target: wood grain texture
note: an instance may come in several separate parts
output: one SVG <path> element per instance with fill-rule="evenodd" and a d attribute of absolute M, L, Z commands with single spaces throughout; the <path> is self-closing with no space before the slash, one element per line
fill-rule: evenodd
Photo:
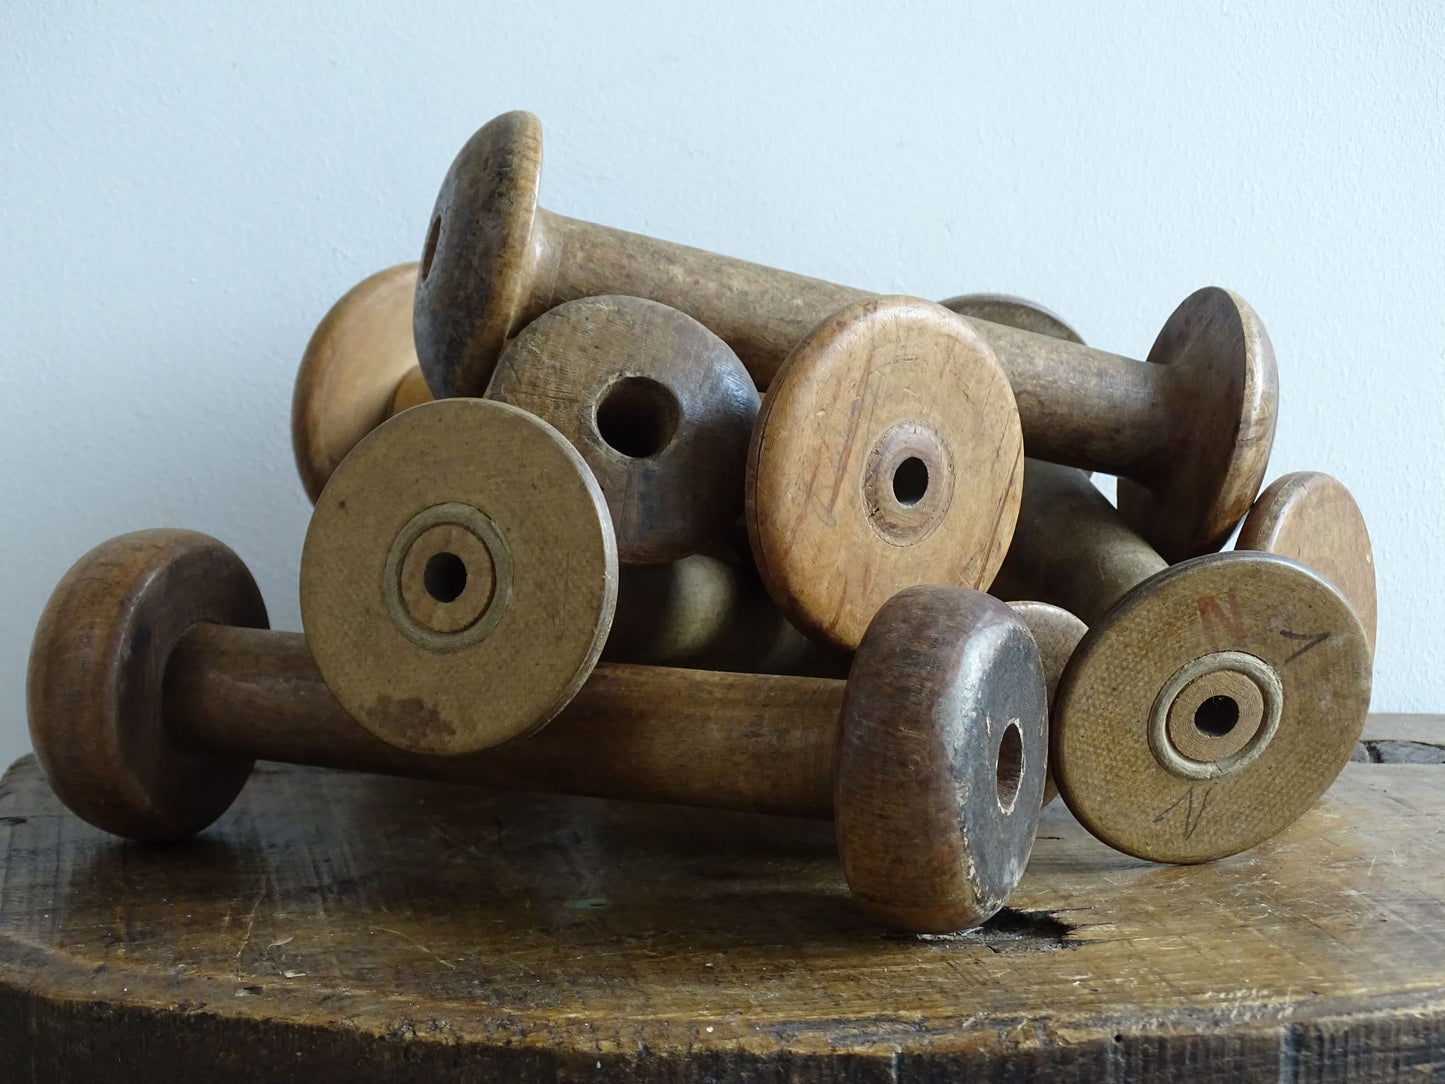
<path fill-rule="evenodd" d="M 993 356 L 961 318 L 930 302 L 893 296 L 869 299 L 833 314 L 796 347 L 767 394 L 752 437 L 747 476 L 747 528 L 760 574 L 780 609 L 807 634 L 839 648 L 854 649 L 879 606 L 901 589 L 918 584 L 956 584 L 983 589 L 991 582 L 1009 544 L 1022 484 L 1022 440 L 1012 393 Z"/>
<path fill-rule="evenodd" d="M 571 698 L 596 663 L 610 628 L 617 591 L 617 557 L 610 516 L 591 471 L 557 430 L 514 406 L 478 399 L 451 399 L 422 404 L 393 417 L 362 440 L 332 476 L 313 513 L 301 558 L 300 595 L 303 626 L 329 687 L 361 724 L 390 743 L 415 751 L 460 755 L 516 738 L 545 724 Z M 414 550 L 430 557 L 413 576 Z M 471 540 L 463 547 L 441 533 Z"/>
<path fill-rule="evenodd" d="M 378 272 L 351 289 L 328 312 L 311 337 L 298 370 L 292 398 L 291 437 L 297 469 L 307 495 L 314 502 L 337 465 L 360 439 L 396 411 L 419 400 L 412 375 L 419 372 L 411 329 L 412 304 L 416 287 L 417 263 L 407 263 Z"/>
<path fill-rule="evenodd" d="M 576 300 L 553 308 L 522 329 L 500 357 L 486 390 L 487 397 L 525 409 L 557 428 L 578 451 L 596 476 L 612 516 L 621 563 L 660 564 L 698 552 L 718 537 L 742 514 L 748 445 L 761 400 L 750 376 L 726 344 L 694 319 L 674 309 L 642 298 L 603 295 Z"/>
<path fill-rule="evenodd" d="M 1372 546 L 1362 513 L 1346 486 L 1331 476 L 1317 472 L 1295 472 L 1278 478 L 1260 495 L 1241 527 L 1235 549 L 1267 551 L 1288 557 L 1316 571 L 1338 587 L 1354 607 L 1366 631 L 1372 653 L 1375 645 L 1377 620 L 1375 572 Z"/>
<path fill-rule="evenodd" d="M 1384 1080 L 1440 1073 L 1445 1045 L 1445 777 L 1438 766 L 1350 765 L 1320 803 L 1289 830 L 1249 854 L 1205 867 L 1162 868 L 1117 854 L 1091 839 L 1058 804 L 1045 811 L 1032 859 L 1008 912 L 968 936 L 924 939 L 883 935 L 851 907 L 824 824 L 562 797 L 533 797 L 299 768 L 261 767 L 235 807 L 205 838 L 163 849 L 120 844 L 65 813 L 27 757 L 0 784 L 0 1079 L 57 1081 L 162 1079 L 376 1081 L 428 1078 L 631 1081 L 936 1081 L 942 1079 Z"/>

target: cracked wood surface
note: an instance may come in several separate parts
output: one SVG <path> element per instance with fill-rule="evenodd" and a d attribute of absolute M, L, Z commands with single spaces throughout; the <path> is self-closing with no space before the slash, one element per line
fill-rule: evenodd
<path fill-rule="evenodd" d="M 185 845 L 143 846 L 116 842 L 64 811 L 27 756 L 0 781 L 0 1080 L 94 1079 L 296 1079 L 362 1081 L 447 1076 L 520 1080 L 847 1080 L 1014 1079 L 1032 1071 L 1073 1079 L 1380 1079 L 1445 1072 L 1445 773 L 1429 763 L 1352 763 L 1320 803 L 1285 833 L 1247 854 L 1199 867 L 1161 867 L 1114 853 L 1085 834 L 1059 802 L 1046 810 L 1032 862 L 1010 908 L 980 932 L 957 937 L 899 938 L 869 925 L 850 902 L 827 824 L 579 798 L 522 795 L 265 764 L 215 828 Z M 1362 744 L 1445 747 L 1445 717 L 1374 716 Z"/>

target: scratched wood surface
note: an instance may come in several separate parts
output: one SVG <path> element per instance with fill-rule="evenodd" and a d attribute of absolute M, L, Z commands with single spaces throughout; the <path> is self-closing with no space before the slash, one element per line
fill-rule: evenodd
<path fill-rule="evenodd" d="M 1445 773 L 1438 764 L 1356 763 L 1293 828 L 1252 852 L 1203 867 L 1166 867 L 1118 855 L 1093 840 L 1054 802 L 1012 908 L 982 932 L 946 938 L 893 937 L 868 924 L 849 901 L 827 824 L 573 798 L 523 796 L 302 768 L 263 766 L 218 826 L 183 846 L 121 845 L 64 812 L 26 756 L 0 782 L 0 1080 L 33 1080 L 304 1079 L 315 1081 L 448 1078 L 532 1080 L 856 1080 L 1021 1079 L 1030 1072 L 1070 1079 L 1411 1079 L 1445 1071 Z M 1365 741 L 1445 747 L 1445 718 L 1376 716 Z"/>

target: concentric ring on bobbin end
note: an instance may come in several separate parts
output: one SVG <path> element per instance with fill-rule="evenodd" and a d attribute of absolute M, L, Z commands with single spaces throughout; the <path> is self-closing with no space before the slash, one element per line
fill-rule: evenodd
<path fill-rule="evenodd" d="M 48 781 L 67 807 L 96 828 L 134 840 L 179 840 L 204 829 L 229 807 L 250 774 L 253 760 L 191 751 L 171 742 L 164 717 L 164 675 L 172 649 L 188 628 L 200 622 L 265 629 L 269 624 L 260 594 L 244 563 L 223 543 L 197 532 L 167 529 L 135 532 L 104 542 L 79 560 L 55 588 L 37 627 L 30 654 L 26 689 L 30 737 Z"/>
<path fill-rule="evenodd" d="M 962 318 L 929 301 L 885 296 L 850 305 L 827 318 L 794 349 L 770 387 L 752 435 L 747 478 L 747 524 L 754 555 L 770 595 L 793 622 L 817 640 L 846 649 L 855 648 L 879 607 L 902 588 L 928 583 L 986 588 L 1003 560 L 1018 514 L 1023 474 L 1022 437 L 1013 392 L 995 356 Z"/>
<path fill-rule="evenodd" d="M 1205 556 L 1170 567 L 1136 587 L 1090 629 L 1074 652 L 1055 699 L 1051 731 L 1051 764 L 1062 795 L 1079 821 L 1103 842 L 1132 855 L 1157 862 L 1201 863 L 1242 851 L 1282 831 L 1316 802 L 1348 761 L 1363 727 L 1370 697 L 1370 655 L 1363 628 L 1344 596 L 1318 574 L 1292 561 L 1266 553 L 1235 552 Z"/>
<path fill-rule="evenodd" d="M 531 113 L 515 110 L 492 119 L 471 137 L 454 160 L 444 180 L 429 223 L 419 268 L 413 318 L 416 351 L 428 385 L 436 396 L 481 396 L 530 289 L 531 244 L 542 158 L 541 122 Z"/>
<path fill-rule="evenodd" d="M 603 295 L 565 302 L 530 322 L 505 349 L 487 389 L 487 396 L 526 409 L 559 428 L 591 467 L 611 509 L 622 564 L 659 564 L 694 554 L 726 533 L 742 515 L 747 452 L 761 400 L 750 375 L 727 344 L 692 317 L 662 304 L 641 298 Z"/>
<path fill-rule="evenodd" d="M 292 401 L 292 445 L 298 472 L 308 497 L 314 503 L 332 472 L 354 445 L 390 415 L 401 382 L 418 364 L 412 333 L 412 308 L 418 268 L 413 262 L 386 269 L 358 283 L 333 305 L 311 336 L 297 372 Z"/>
<path fill-rule="evenodd" d="M 1248 511 L 1262 485 L 1275 432 L 1279 383 L 1273 350 L 1262 322 L 1247 302 L 1227 290 L 1209 286 L 1187 297 L 1169 318 L 1149 352 L 1147 363 L 1167 366 L 1169 448 L 1138 468 L 1151 476 L 1143 480 L 1119 478 L 1116 504 L 1127 522 L 1171 564 L 1220 549 Z"/>
<path fill-rule="evenodd" d="M 376 737 L 412 752 L 445 755 L 472 754 L 526 734 L 546 723 L 570 700 L 595 665 L 613 620 L 618 563 L 611 522 L 597 483 L 580 457 L 555 428 L 517 408 L 488 400 L 458 398 L 422 404 L 390 419 L 361 442 L 334 473 L 315 508 L 301 560 L 301 612 L 306 636 L 321 675 L 339 703 Z"/>
<path fill-rule="evenodd" d="M 1047 742 L 1046 692 L 1038 649 L 1027 628 L 1006 604 L 969 588 L 926 586 L 901 591 L 878 611 L 852 663 L 841 715 L 834 794 L 836 835 L 847 881 L 856 900 L 875 921 L 911 933 L 947 933 L 980 925 L 1003 905 L 1024 871 L 1035 835 L 1044 785 Z"/>

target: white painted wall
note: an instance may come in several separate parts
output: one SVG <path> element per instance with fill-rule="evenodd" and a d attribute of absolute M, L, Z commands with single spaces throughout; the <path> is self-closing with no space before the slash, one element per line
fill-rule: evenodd
<path fill-rule="evenodd" d="M 525 106 L 542 116 L 548 143 L 543 202 L 558 211 L 864 287 L 940 296 L 986 288 L 1034 297 L 1067 316 L 1091 342 L 1124 353 L 1144 352 L 1174 305 L 1201 284 L 1227 285 L 1249 298 L 1267 322 L 1280 362 L 1282 413 L 1272 473 L 1316 467 L 1352 485 L 1374 533 L 1381 594 L 1375 709 L 1445 711 L 1435 616 L 1445 611 L 1440 507 L 1445 504 L 1445 232 L 1443 228 L 1445 8 L 1429 0 L 1311 5 L 1036 2 L 1029 4 L 544 3 L 247 2 L 207 16 L 178 13 L 195 5 L 11 0 L 0 19 L 0 736 L 0 761 L 26 751 L 22 688 L 29 637 L 50 589 L 75 557 L 109 535 L 143 526 L 186 525 L 226 539 L 256 571 L 278 627 L 297 628 L 297 561 L 309 510 L 292 468 L 287 416 L 294 369 L 311 330 L 334 299 L 370 271 L 417 256 L 438 182 L 462 141 L 495 112 Z"/>

